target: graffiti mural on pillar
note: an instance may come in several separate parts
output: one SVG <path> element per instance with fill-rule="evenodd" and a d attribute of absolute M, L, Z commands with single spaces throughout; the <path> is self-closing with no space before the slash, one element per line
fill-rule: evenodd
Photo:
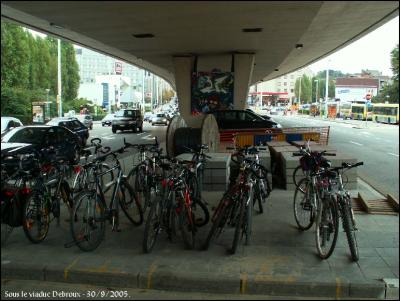
<path fill-rule="evenodd" d="M 191 93 L 191 115 L 197 115 L 217 110 L 228 109 L 233 109 L 234 78 L 233 72 L 219 72 L 214 71 L 212 72 L 192 72 Z"/>

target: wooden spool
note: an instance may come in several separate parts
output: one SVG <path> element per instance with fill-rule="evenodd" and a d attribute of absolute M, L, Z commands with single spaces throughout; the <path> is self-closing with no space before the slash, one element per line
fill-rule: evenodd
<path fill-rule="evenodd" d="M 172 157 L 173 155 L 174 157 L 174 139 L 175 129 L 183 127 L 187 127 L 185 120 L 179 115 L 175 115 L 170 122 L 167 129 L 166 136 L 166 147 L 167 155 Z"/>
<path fill-rule="evenodd" d="M 175 156 L 185 151 L 181 146 L 182 145 L 193 148 L 201 144 L 207 144 L 210 152 L 217 152 L 219 148 L 219 129 L 215 117 L 211 114 L 205 114 L 207 115 L 200 116 L 195 119 L 201 118 L 200 122 L 197 122 L 201 127 L 188 127 L 182 117 L 178 116 L 177 120 L 172 120 L 167 130 L 167 152 L 169 156 Z M 186 128 L 184 129 L 178 129 L 180 128 Z"/>

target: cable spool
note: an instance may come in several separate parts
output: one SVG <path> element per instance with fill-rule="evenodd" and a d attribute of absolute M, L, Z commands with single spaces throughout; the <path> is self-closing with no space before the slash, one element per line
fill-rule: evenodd
<path fill-rule="evenodd" d="M 199 145 L 205 144 L 208 145 L 210 152 L 218 152 L 219 148 L 219 142 L 220 138 L 218 125 L 213 114 L 207 114 L 193 119 L 191 125 L 194 127 L 187 127 L 185 121 L 180 117 L 172 121 L 167 131 L 167 150 L 169 156 L 177 156 L 188 151 L 182 146 L 185 146 L 193 149 L 197 149 Z"/>

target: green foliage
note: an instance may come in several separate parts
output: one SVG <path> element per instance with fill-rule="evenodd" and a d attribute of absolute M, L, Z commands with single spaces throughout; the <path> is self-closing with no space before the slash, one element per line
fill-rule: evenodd
<path fill-rule="evenodd" d="M 302 79 L 298 78 L 295 83 L 295 95 L 297 99 L 300 99 L 300 104 L 310 103 L 312 102 L 311 97 L 311 80 L 308 76 L 304 74 L 301 78 Z M 301 90 L 300 87 L 300 83 L 301 85 Z"/>
<path fill-rule="evenodd" d="M 58 57 L 57 44 L 57 39 L 49 37 L 44 38 L 34 37 L 31 33 L 19 26 L 9 22 L 1 21 L 1 85 L 2 89 L 1 94 L 1 113 L 10 116 L 27 116 L 21 119 L 31 119 L 31 101 L 45 101 L 47 97 L 52 103 L 51 108 L 52 116 L 57 115 L 56 101 L 57 89 L 57 61 Z M 79 87 L 79 69 L 75 57 L 75 51 L 72 44 L 67 42 L 62 42 L 62 56 L 61 60 L 62 80 L 62 94 L 63 108 L 75 107 L 78 105 L 73 101 L 76 99 Z M 46 89 L 51 89 L 47 96 Z"/>
<path fill-rule="evenodd" d="M 394 81 L 392 83 L 387 85 L 374 97 L 370 100 L 374 103 L 383 103 L 387 101 L 390 103 L 399 103 L 399 54 L 398 50 L 399 46 L 398 44 L 391 52 L 391 62 L 393 74 L 392 80 Z"/>

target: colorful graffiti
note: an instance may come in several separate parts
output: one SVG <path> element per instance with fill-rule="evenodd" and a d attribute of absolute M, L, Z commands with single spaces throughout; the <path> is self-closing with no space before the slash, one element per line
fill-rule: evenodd
<path fill-rule="evenodd" d="M 197 115 L 217 110 L 228 109 L 233 109 L 234 78 L 233 72 L 192 72 L 191 103 L 191 115 Z"/>

